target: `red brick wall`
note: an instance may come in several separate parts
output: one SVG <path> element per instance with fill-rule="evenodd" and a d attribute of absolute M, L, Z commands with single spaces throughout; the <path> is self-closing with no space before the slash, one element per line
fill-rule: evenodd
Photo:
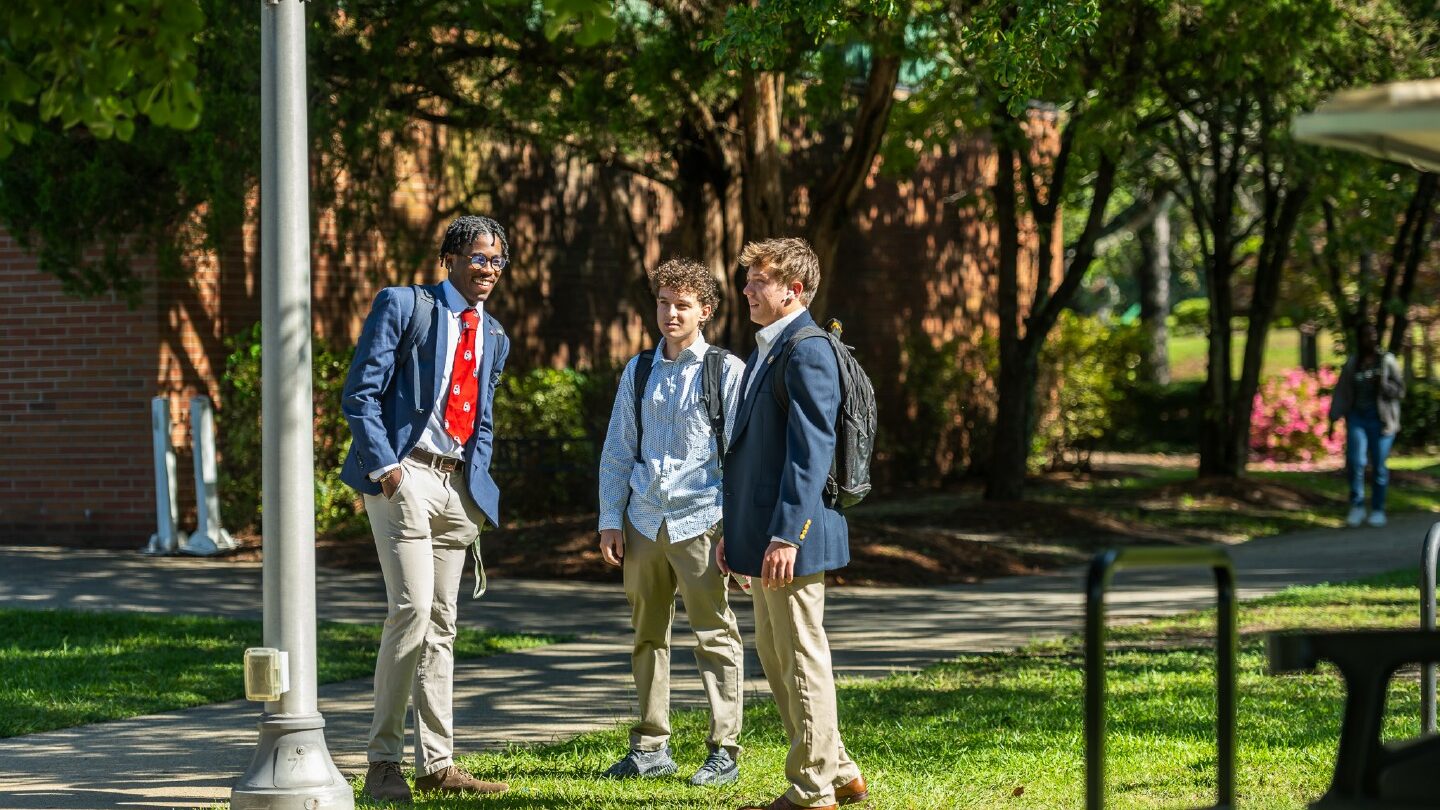
<path fill-rule="evenodd" d="M 157 314 L 155 289 L 149 288 L 135 311 L 116 300 L 80 300 L 64 295 L 57 280 L 36 270 L 35 260 L 20 249 L 9 235 L 0 231 L 0 285 L 7 302 L 0 310 L 0 477 L 0 542 L 17 543 L 108 545 L 141 545 L 154 529 L 153 472 L 150 433 L 150 398 L 156 394 L 158 336 L 164 322 Z"/>

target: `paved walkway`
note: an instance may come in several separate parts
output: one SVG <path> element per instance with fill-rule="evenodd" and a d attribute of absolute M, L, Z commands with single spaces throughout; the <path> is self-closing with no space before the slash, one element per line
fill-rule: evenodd
<path fill-rule="evenodd" d="M 460 663 L 456 675 L 457 750 L 465 752 L 512 743 L 544 742 L 627 721 L 634 710 L 628 663 L 628 609 L 619 585 L 498 580 L 481 602 L 462 605 L 461 620 L 502 630 L 576 633 L 577 642 Z M 255 745 L 259 705 L 238 701 L 148 717 L 0 740 L 0 808 L 207 807 L 227 800 L 232 781 L 245 770 Z M 1036 639 L 1081 631 L 1083 571 L 1069 570 L 1050 575 L 999 579 L 975 585 L 917 589 L 840 588 L 830 591 L 826 622 L 838 669 L 844 675 L 877 677 L 967 653 L 1011 649 Z M 0 547 L 0 604 L 20 607 L 260 616 L 260 565 L 179 558 L 147 558 L 128 553 Z M 1315 530 L 1259 540 L 1232 549 L 1242 598 L 1253 598 L 1291 585 L 1343 580 L 1418 564 L 1420 544 L 1437 514 L 1396 515 L 1387 529 Z M 1138 619 L 1207 606 L 1214 602 L 1208 572 L 1122 572 L 1110 602 L 1112 617 Z M 343 773 L 363 771 L 371 683 L 362 679 L 319 688 L 329 748 Z M 322 620 L 383 621 L 383 586 L 378 574 L 319 570 L 317 587 Z M 676 654 L 676 706 L 703 704 L 690 657 Z M 752 697 L 765 694 L 763 678 L 752 652 L 747 654 L 747 689 Z M 735 600 L 747 640 L 752 624 L 747 600 Z M 677 647 L 689 647 L 683 619 L 676 633 Z"/>

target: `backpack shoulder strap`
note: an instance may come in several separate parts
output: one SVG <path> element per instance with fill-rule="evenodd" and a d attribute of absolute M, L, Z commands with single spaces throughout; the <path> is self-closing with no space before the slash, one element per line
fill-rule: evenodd
<path fill-rule="evenodd" d="M 653 369 L 653 360 L 655 347 L 639 353 L 632 358 L 634 365 L 633 378 L 633 411 L 636 427 L 635 461 L 638 463 L 643 461 L 641 454 L 641 439 L 643 432 L 642 404 L 649 377 Z"/>
<path fill-rule="evenodd" d="M 435 296 L 426 286 L 416 284 L 410 286 L 414 298 L 411 316 L 403 332 L 397 348 L 397 365 L 403 365 L 412 361 L 416 349 L 430 329 L 436 304 Z"/>
<path fill-rule="evenodd" d="M 788 412 L 790 405 L 790 400 L 785 381 L 785 374 L 790 357 L 798 343 L 806 339 L 818 337 L 829 339 L 829 334 L 818 326 L 812 325 L 807 325 L 796 332 L 790 339 L 777 359 L 773 373 L 775 377 L 772 383 L 772 389 L 775 399 L 782 409 Z"/>
<path fill-rule="evenodd" d="M 719 458 L 723 461 L 727 450 L 727 439 L 725 435 L 725 408 L 723 398 L 723 384 L 726 360 L 730 354 L 726 349 L 710 345 L 703 358 L 701 400 L 716 440 Z"/>

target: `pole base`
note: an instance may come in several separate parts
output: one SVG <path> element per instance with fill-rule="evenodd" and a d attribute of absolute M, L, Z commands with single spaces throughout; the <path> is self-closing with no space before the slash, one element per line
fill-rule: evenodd
<path fill-rule="evenodd" d="M 355 793 L 331 760 L 324 738 L 324 719 L 317 713 L 303 716 L 283 716 L 263 714 L 259 723 L 260 740 L 249 768 L 232 790 L 230 807 L 234 810 L 353 810 Z"/>
<path fill-rule="evenodd" d="M 184 555 L 197 556 L 211 556 L 236 549 L 238 545 L 223 527 L 216 532 L 196 532 L 180 543 L 177 552 Z"/>

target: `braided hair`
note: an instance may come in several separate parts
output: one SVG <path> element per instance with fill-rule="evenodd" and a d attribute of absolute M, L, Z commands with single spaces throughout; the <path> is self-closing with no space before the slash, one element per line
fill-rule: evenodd
<path fill-rule="evenodd" d="M 460 254 L 468 251 L 471 244 L 479 237 L 488 235 L 501 244 L 503 257 L 509 260 L 509 248 L 504 228 L 493 219 L 481 216 L 465 215 L 457 218 L 447 227 L 439 253 L 441 261 L 447 254 Z"/>

